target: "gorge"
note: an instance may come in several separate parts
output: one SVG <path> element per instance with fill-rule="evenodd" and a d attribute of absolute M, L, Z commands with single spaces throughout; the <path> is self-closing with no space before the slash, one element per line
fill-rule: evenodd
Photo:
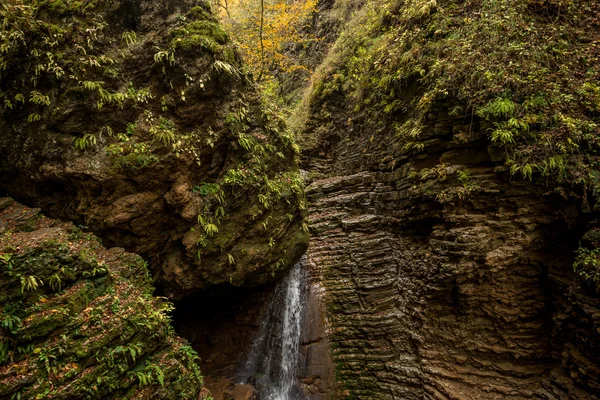
<path fill-rule="evenodd" d="M 50 1 L 9 0 L 0 6 L 0 153 L 0 286 L 0 398 L 274 399 L 600 399 L 600 221 L 598 210 L 600 131 L 600 2 L 571 0 L 335 0 L 322 0 L 305 30 L 319 39 L 305 45 L 285 47 L 288 56 L 303 59 L 312 75 L 308 84 L 297 77 L 306 71 L 278 71 L 284 90 L 301 94 L 290 115 L 267 100 L 270 89 L 256 85 L 232 39 L 219 22 L 215 3 L 197 0 L 139 0 Z"/>

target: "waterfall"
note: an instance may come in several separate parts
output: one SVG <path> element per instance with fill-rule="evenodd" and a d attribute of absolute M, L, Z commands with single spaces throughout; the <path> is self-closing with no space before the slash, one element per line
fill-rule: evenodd
<path fill-rule="evenodd" d="M 252 383 L 257 389 L 261 396 L 261 400 L 301 400 L 306 398 L 298 385 L 299 367 L 299 350 L 301 327 L 301 323 L 305 292 L 305 280 L 303 263 L 301 259 L 278 284 L 272 299 L 268 307 L 266 316 L 262 322 L 258 336 L 254 342 L 250 354 L 239 375 L 239 379 L 245 383 Z"/>

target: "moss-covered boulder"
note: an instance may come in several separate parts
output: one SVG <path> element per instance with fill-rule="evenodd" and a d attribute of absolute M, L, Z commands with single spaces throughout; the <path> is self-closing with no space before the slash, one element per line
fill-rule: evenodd
<path fill-rule="evenodd" d="M 273 110 L 263 101 L 245 73 L 240 57 L 205 0 L 158 1 L 95 0 L 90 2 L 14 0 L 0 5 L 0 107 L 0 190 L 55 217 L 71 220 L 90 228 L 111 244 L 115 244 L 146 257 L 156 280 L 169 296 L 179 297 L 214 284 L 255 285 L 270 281 L 299 258 L 306 245 L 307 235 L 303 228 L 304 206 L 303 189 L 295 159 L 298 148 Z"/>
<path fill-rule="evenodd" d="M 9 198 L 0 198 L 0 398 L 43 399 L 103 398 L 120 399 L 197 399 L 202 387 L 202 377 L 196 362 L 197 356 L 188 344 L 176 336 L 170 325 L 168 313 L 173 305 L 164 299 L 152 297 L 152 286 L 145 263 L 139 256 L 128 253 L 119 248 L 105 249 L 96 237 L 85 233 L 70 223 L 63 223 L 43 217 L 37 209 L 26 208 Z"/>

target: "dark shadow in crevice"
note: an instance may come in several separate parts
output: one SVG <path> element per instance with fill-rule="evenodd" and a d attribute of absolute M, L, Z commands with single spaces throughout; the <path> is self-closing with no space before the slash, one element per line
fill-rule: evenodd
<path fill-rule="evenodd" d="M 237 288 L 226 284 L 176 302 L 173 317 L 173 324 L 177 333 L 182 337 L 188 340 L 201 358 L 201 368 L 205 376 L 233 378 L 238 367 L 249 353 L 262 319 L 274 290 L 275 283 L 255 288 Z"/>

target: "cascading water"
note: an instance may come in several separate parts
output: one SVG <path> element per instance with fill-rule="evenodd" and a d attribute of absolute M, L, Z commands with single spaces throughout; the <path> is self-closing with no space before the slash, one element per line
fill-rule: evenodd
<path fill-rule="evenodd" d="M 252 383 L 257 389 L 263 400 L 301 400 L 306 399 L 298 384 L 300 358 L 299 351 L 302 315 L 305 291 L 305 279 L 303 266 L 304 260 L 300 260 L 277 286 L 272 300 L 268 308 L 266 317 L 262 322 L 259 334 L 254 343 L 248 358 L 239 375 L 239 379 L 245 383 Z"/>

